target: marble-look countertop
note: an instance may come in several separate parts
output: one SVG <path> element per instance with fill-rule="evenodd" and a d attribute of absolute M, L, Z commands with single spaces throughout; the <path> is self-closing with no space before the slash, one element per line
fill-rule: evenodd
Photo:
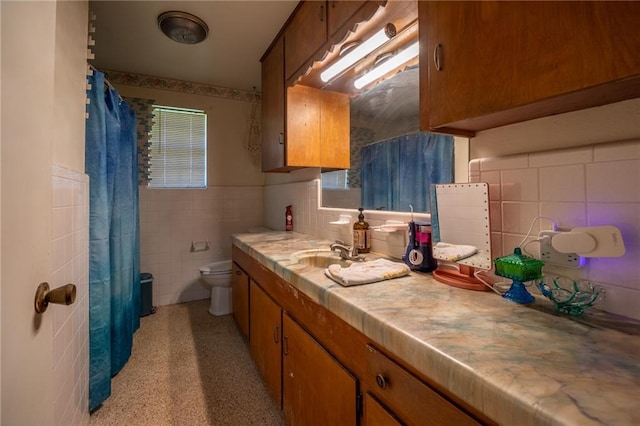
<path fill-rule="evenodd" d="M 344 287 L 324 276 L 322 269 L 296 263 L 290 256 L 295 251 L 329 247 L 329 241 L 298 233 L 273 231 L 267 233 L 234 235 L 233 244 L 374 341 L 383 346 L 464 401 L 503 425 L 640 425 L 640 336 L 636 333 L 630 334 L 573 320 L 536 307 L 550 302 L 538 295 L 532 306 L 523 306 L 506 300 L 493 292 L 479 292 L 460 289 L 437 282 L 428 274 L 412 272 L 409 276 L 360 286 Z"/>

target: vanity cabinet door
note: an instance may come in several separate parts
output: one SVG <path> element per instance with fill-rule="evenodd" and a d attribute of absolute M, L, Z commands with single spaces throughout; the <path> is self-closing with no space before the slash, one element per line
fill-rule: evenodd
<path fill-rule="evenodd" d="M 232 265 L 232 299 L 233 317 L 245 341 L 249 338 L 249 276 L 234 262 Z"/>
<path fill-rule="evenodd" d="M 250 289 L 250 351 L 253 359 L 271 395 L 278 407 L 282 409 L 282 353 L 281 349 L 282 331 L 282 312 L 280 307 L 259 287 L 255 281 L 251 280 Z"/>
<path fill-rule="evenodd" d="M 421 49 L 420 67 L 421 79 L 421 127 L 462 134 L 569 111 L 596 106 L 640 96 L 640 40 L 636 27 L 640 19 L 640 2 L 534 2 L 501 2 L 497 1 L 463 2 L 420 1 L 418 5 Z"/>
<path fill-rule="evenodd" d="M 284 32 L 285 46 L 285 78 L 288 80 L 323 46 L 327 39 L 327 6 L 325 1 L 309 1 L 302 2 L 295 12 Z"/>
<path fill-rule="evenodd" d="M 395 417 L 372 396 L 368 393 L 364 394 L 363 409 L 363 426 L 400 426 L 402 425 Z"/>
<path fill-rule="evenodd" d="M 357 382 L 355 378 L 296 322 L 286 312 L 283 316 L 283 388 L 284 394 L 283 408 L 288 425 L 357 425 L 356 393 L 357 389 Z"/>
<path fill-rule="evenodd" d="M 468 425 L 480 425 L 474 419 L 459 409 L 413 375 L 371 345 L 367 345 L 368 351 L 367 367 L 368 371 L 365 379 L 367 386 L 379 401 L 389 408 L 401 423 L 409 425 L 440 425 L 444 426 L 453 425 L 459 426 Z"/>

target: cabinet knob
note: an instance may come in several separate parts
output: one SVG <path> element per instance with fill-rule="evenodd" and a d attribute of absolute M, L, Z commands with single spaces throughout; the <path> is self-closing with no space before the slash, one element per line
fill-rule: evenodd
<path fill-rule="evenodd" d="M 376 375 L 376 382 L 379 388 L 384 390 L 387 386 L 387 381 L 385 377 L 381 374 L 380 373 Z"/>
<path fill-rule="evenodd" d="M 241 271 L 237 270 L 238 271 L 235 271 L 236 276 L 237 275 L 241 275 L 242 274 Z"/>
<path fill-rule="evenodd" d="M 435 47 L 433 57 L 434 55 L 434 64 L 435 68 L 438 72 L 442 70 L 442 60 L 441 56 L 442 54 L 441 49 L 442 51 L 442 46 L 439 42 Z"/>

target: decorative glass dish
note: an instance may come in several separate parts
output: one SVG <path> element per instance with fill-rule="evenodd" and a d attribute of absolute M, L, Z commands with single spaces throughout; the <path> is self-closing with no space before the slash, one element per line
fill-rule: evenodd
<path fill-rule="evenodd" d="M 563 313 L 575 316 L 581 315 L 585 309 L 594 305 L 600 300 L 604 299 L 605 289 L 593 285 L 589 280 L 576 280 L 565 277 L 560 277 L 546 276 L 535 283 L 543 295 L 553 302 L 557 311 Z"/>
<path fill-rule="evenodd" d="M 522 254 L 521 247 L 516 247 L 513 254 L 495 259 L 495 271 L 496 275 L 512 279 L 513 281 L 509 290 L 503 294 L 503 297 L 514 302 L 524 304 L 529 304 L 534 302 L 535 298 L 529 293 L 524 284 L 525 281 L 539 280 L 542 276 L 542 269 L 544 262 Z"/>

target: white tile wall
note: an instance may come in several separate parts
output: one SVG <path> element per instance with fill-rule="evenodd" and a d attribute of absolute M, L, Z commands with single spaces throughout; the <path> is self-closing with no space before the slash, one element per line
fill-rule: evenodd
<path fill-rule="evenodd" d="M 599 309 L 640 320 L 640 140 L 623 143 L 613 143 L 511 156 L 476 159 L 470 162 L 470 180 L 490 183 L 492 246 L 494 257 L 508 254 L 522 242 L 532 223 L 539 216 L 552 218 L 562 230 L 578 226 L 613 225 L 621 229 L 626 247 L 625 256 L 618 258 L 590 258 L 583 269 L 562 268 L 551 265 L 545 266 L 545 273 L 587 278 L 601 285 L 606 291 L 606 296 Z M 353 222 L 357 217 L 357 210 L 316 208 L 320 204 L 320 180 L 265 186 L 265 225 L 274 229 L 284 230 L 284 211 L 287 204 L 293 205 L 294 217 L 294 230 L 324 238 L 350 240 L 352 227 L 328 224 L 344 213 L 350 214 Z M 374 232 L 372 249 L 400 258 L 406 246 L 406 234 Z M 387 219 L 410 221 L 410 215 L 384 212 L 366 212 L 366 220 L 372 225 L 382 224 Z M 539 231 L 553 228 L 553 221 L 541 218 L 533 224 L 531 240 L 535 239 Z M 429 215 L 415 214 L 415 220 L 429 219 Z M 536 244 L 526 246 L 533 254 L 537 254 Z"/>
<path fill-rule="evenodd" d="M 263 224 L 263 186 L 226 186 L 203 189 L 182 190 L 150 189 L 146 187 L 140 187 L 141 264 L 141 272 L 153 273 L 153 305 L 165 305 L 207 298 L 210 292 L 199 281 L 199 267 L 211 262 L 231 258 L 231 235 Z M 191 253 L 190 249 L 192 241 L 209 241 L 210 250 Z"/>
<path fill-rule="evenodd" d="M 626 246 L 626 254 L 618 258 L 588 258 L 585 267 L 579 270 L 546 265 L 544 269 L 545 273 L 587 278 L 600 284 L 606 289 L 606 296 L 599 308 L 608 311 L 640 320 L 640 140 L 621 143 L 612 143 L 505 157 L 475 159 L 470 164 L 470 180 L 490 182 L 491 200 L 492 245 L 495 256 L 506 255 L 522 241 L 534 219 L 539 216 L 552 218 L 560 228 L 568 230 L 577 226 L 615 225 L 621 230 Z M 542 218 L 533 227 L 531 241 L 542 229 L 551 229 L 552 221 Z M 536 243 L 528 245 L 529 251 L 536 254 Z"/>
<path fill-rule="evenodd" d="M 85 424 L 89 422 L 88 402 L 89 364 L 88 329 L 88 212 L 88 176 L 59 166 L 54 166 L 52 174 L 53 202 L 52 270 L 50 288 L 53 289 L 73 282 L 76 286 L 76 300 L 72 306 L 49 305 L 48 310 L 52 311 L 54 324 L 53 331 L 54 388 L 58 390 L 54 403 L 56 424 L 62 425 Z"/>
<path fill-rule="evenodd" d="M 319 208 L 321 201 L 321 184 L 319 178 L 309 181 L 269 185 L 265 186 L 265 197 L 268 201 L 265 205 L 265 226 L 273 229 L 284 230 L 285 223 L 284 218 L 285 206 L 291 204 L 294 218 L 294 231 L 300 232 L 331 240 L 352 241 L 352 224 L 357 220 L 358 212 L 355 205 L 353 209 Z M 376 231 L 372 231 L 372 250 L 388 254 L 396 258 L 401 258 L 407 246 L 407 232 L 395 232 L 391 233 Z M 365 220 L 372 226 L 384 224 L 386 220 L 399 220 L 407 222 L 412 219 L 410 213 L 394 213 L 379 211 L 365 211 Z M 348 225 L 336 225 L 329 223 L 337 220 L 341 214 L 349 214 L 352 222 Z M 414 214 L 415 221 L 430 220 L 430 214 Z"/>

